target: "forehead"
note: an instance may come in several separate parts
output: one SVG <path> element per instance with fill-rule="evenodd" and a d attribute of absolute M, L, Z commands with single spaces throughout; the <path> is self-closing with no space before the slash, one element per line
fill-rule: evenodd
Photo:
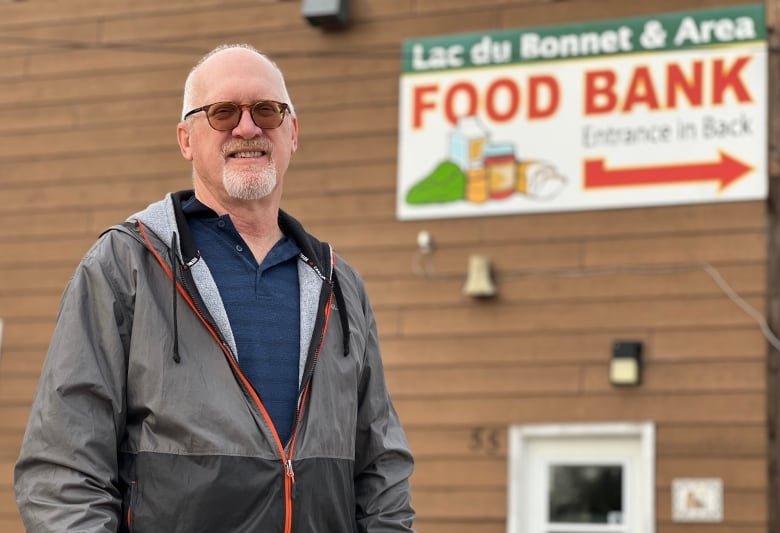
<path fill-rule="evenodd" d="M 229 49 L 218 53 L 206 60 L 197 70 L 195 76 L 195 97 L 198 101 L 207 102 L 226 100 L 232 100 L 240 102 L 248 102 L 260 99 L 284 100 L 283 91 L 283 84 L 280 73 L 267 59 L 249 50 L 241 49 Z"/>

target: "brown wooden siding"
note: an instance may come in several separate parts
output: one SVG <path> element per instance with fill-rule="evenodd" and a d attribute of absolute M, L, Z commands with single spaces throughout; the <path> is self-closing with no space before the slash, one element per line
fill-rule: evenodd
<path fill-rule="evenodd" d="M 12 490 L 12 471 L 61 293 L 74 267 L 100 231 L 169 191 L 189 187 L 189 169 L 179 154 L 174 135 L 184 77 L 199 56 L 220 42 L 249 42 L 270 53 L 285 71 L 300 120 L 300 147 L 286 180 L 284 208 L 296 214 L 313 232 L 330 241 L 364 275 L 377 315 L 389 383 L 417 459 L 413 497 L 418 514 L 417 531 L 428 533 L 504 533 L 507 509 L 507 428 L 508 424 L 607 421 L 653 421 L 656 425 L 657 533 L 761 533 L 767 529 L 766 343 L 756 323 L 721 290 L 703 266 L 712 265 L 749 304 L 762 312 L 766 301 L 766 206 L 755 202 L 398 223 L 394 218 L 400 42 L 405 38 L 655 14 L 659 12 L 755 3 L 750 0 L 569 0 L 350 0 L 353 23 L 347 31 L 323 31 L 306 25 L 296 0 L 143 0 L 106 2 L 98 0 L 0 2 L 0 200 L 0 316 L 5 323 L 0 360 L 0 532 L 22 532 Z M 711 526 L 672 523 L 669 486 L 676 477 L 720 477 L 725 482 L 725 521 Z M 616 390 L 608 382 L 609 346 L 620 337 L 644 342 L 647 368 L 641 388 Z M 469 254 L 482 252 L 492 258 L 500 297 L 490 302 L 473 302 L 461 294 Z M 421 275 L 415 235 L 425 228 L 434 238 L 433 275 Z"/>

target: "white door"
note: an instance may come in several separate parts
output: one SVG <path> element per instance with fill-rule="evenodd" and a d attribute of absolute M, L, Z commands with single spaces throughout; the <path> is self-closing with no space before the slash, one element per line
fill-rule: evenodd
<path fill-rule="evenodd" d="M 510 484 L 508 533 L 654 533 L 654 429 L 652 424 L 572 424 L 519 426 L 510 428 Z"/>

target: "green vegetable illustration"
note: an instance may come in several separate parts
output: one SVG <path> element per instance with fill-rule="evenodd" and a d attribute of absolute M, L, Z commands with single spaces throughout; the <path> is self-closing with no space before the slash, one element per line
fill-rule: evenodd
<path fill-rule="evenodd" d="M 450 161 L 443 161 L 429 175 L 411 187 L 406 196 L 406 203 L 410 204 L 445 203 L 465 199 L 466 176 L 461 168 L 456 164 Z"/>

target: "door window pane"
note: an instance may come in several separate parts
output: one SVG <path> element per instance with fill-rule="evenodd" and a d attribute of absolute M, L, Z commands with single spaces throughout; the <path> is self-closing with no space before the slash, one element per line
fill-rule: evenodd
<path fill-rule="evenodd" d="M 550 464 L 549 469 L 549 478 L 550 482 L 548 500 L 549 504 L 548 521 L 552 523 L 604 524 L 623 524 L 623 467 L 619 465 L 590 465 Z"/>

